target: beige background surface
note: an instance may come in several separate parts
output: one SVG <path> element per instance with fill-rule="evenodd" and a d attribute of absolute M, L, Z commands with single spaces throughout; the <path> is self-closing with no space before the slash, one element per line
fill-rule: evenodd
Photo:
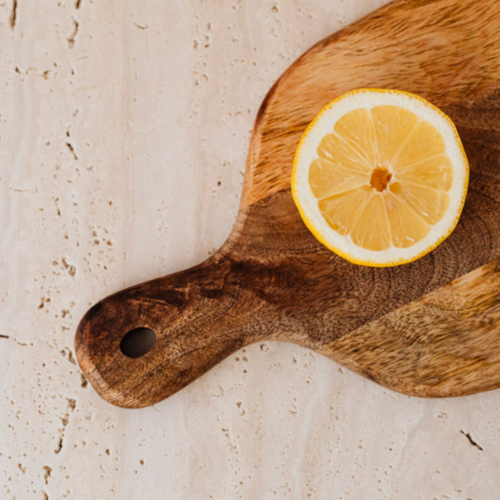
<path fill-rule="evenodd" d="M 288 344 L 266 343 L 238 352 L 188 388 L 152 408 L 136 411 L 121 410 L 102 402 L 82 378 L 73 356 L 73 334 L 79 318 L 92 303 L 118 289 L 198 263 L 222 244 L 235 220 L 250 130 L 260 102 L 277 77 L 311 44 L 384 3 L 380 0 L 142 0 L 0 0 L 0 367 L 0 498 L 8 500 L 175 499 L 453 499 L 494 500 L 500 496 L 500 391 L 454 400 L 418 400 L 399 395 L 379 387 L 306 350 Z M 467 432 L 480 447 L 470 444 Z"/>

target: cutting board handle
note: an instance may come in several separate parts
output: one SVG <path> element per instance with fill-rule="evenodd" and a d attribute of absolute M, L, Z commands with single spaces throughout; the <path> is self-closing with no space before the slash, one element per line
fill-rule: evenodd
<path fill-rule="evenodd" d="M 75 340 L 76 354 L 82 370 L 92 385 L 103 398 L 119 407 L 138 408 L 155 403 L 173 394 L 200 376 L 226 357 L 243 346 L 266 336 L 265 329 L 259 328 L 259 322 L 265 315 L 265 302 L 261 299 L 265 282 L 250 280 L 251 289 L 247 288 L 246 265 L 219 253 L 197 267 L 138 285 L 108 297 L 91 308 L 83 318 L 78 328 Z"/>

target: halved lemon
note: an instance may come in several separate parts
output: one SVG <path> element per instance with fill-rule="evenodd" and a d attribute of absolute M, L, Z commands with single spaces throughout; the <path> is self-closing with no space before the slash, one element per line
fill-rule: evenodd
<path fill-rule="evenodd" d="M 303 134 L 295 156 L 292 177 L 292 194 L 304 222 L 320 242 L 333 251 L 353 263 L 370 266 L 395 266 L 413 261 L 427 254 L 449 236 L 458 222 L 466 197 L 469 174 L 468 161 L 457 131 L 451 119 L 440 110 L 419 96 L 397 90 L 360 89 L 346 94 L 328 104 L 311 123 Z"/>

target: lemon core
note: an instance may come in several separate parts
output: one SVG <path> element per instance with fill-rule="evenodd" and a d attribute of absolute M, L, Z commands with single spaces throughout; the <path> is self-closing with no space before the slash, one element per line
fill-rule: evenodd
<path fill-rule="evenodd" d="M 388 188 L 387 187 L 392 177 L 392 173 L 391 173 L 385 168 L 378 167 L 373 170 L 370 180 L 370 185 L 378 191 L 381 192 Z"/>

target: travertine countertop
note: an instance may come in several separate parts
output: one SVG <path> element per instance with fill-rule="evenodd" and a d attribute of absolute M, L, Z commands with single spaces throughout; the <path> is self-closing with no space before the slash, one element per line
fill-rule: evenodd
<path fill-rule="evenodd" d="M 37 0 L 0 0 L 0 284 L 0 361 L 3 368 L 0 384 L 0 498 L 8 500 L 111 499 L 127 500 L 232 499 L 497 500 L 500 494 L 500 391 L 452 400 L 421 400 L 392 393 L 311 352 L 292 345 L 268 342 L 241 350 L 186 389 L 154 407 L 136 411 L 117 409 L 101 401 L 80 374 L 73 353 L 73 336 L 79 318 L 92 303 L 121 288 L 196 264 L 222 244 L 235 220 L 250 132 L 259 104 L 276 79 L 311 44 L 382 4 L 385 0 L 141 0 Z"/>

